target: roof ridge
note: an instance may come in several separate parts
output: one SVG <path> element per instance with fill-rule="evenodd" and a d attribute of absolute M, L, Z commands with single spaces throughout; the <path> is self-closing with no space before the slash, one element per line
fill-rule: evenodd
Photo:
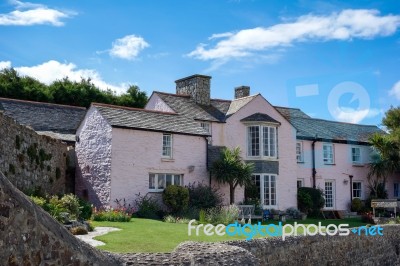
<path fill-rule="evenodd" d="M 167 95 L 179 97 L 190 98 L 190 95 L 182 95 L 170 93 L 157 91 L 153 91 L 153 93 L 157 93 Z"/>
<path fill-rule="evenodd" d="M 170 115 L 178 115 L 177 113 L 167 112 L 155 110 L 149 110 L 147 109 L 130 107 L 122 106 L 108 104 L 100 103 L 93 102 L 91 105 L 96 106 L 113 108 L 114 109 L 121 109 L 133 111 L 139 111 L 143 112 L 154 113 Z"/>
<path fill-rule="evenodd" d="M 247 99 L 245 98 L 255 97 L 262 94 L 258 93 L 256 94 L 247 96 L 238 98 L 237 99 L 233 99 L 232 102 L 238 100 Z"/>
<path fill-rule="evenodd" d="M 212 98 L 209 100 L 214 101 L 219 101 L 232 102 L 232 100 L 220 99 L 216 98 Z"/>
<path fill-rule="evenodd" d="M 375 125 L 359 124 L 347 122 L 336 121 L 319 118 L 307 117 L 293 117 L 296 118 L 307 119 L 312 120 L 316 120 L 335 123 L 341 124 L 345 124 L 358 126 L 362 126 L 375 127 L 379 128 L 379 127 Z"/>
<path fill-rule="evenodd" d="M 26 100 L 19 99 L 9 98 L 0 97 L 0 101 L 2 100 L 6 101 L 17 102 L 28 103 L 42 105 L 57 106 L 71 108 L 82 109 L 86 109 L 85 107 L 79 106 L 68 105 L 62 104 L 50 103 L 46 102 L 42 102 Z"/>
<path fill-rule="evenodd" d="M 273 105 L 273 107 L 278 108 L 290 109 L 294 109 L 299 110 L 303 112 L 300 108 L 296 107 L 287 107 L 283 106 Z"/>

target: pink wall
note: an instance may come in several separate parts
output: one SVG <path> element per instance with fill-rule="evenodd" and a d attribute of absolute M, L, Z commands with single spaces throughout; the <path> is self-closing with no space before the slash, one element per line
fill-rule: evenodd
<path fill-rule="evenodd" d="M 113 205 L 115 200 L 125 198 L 128 202 L 132 202 L 138 193 L 145 194 L 149 192 L 149 173 L 161 173 L 184 174 L 184 185 L 195 182 L 203 182 L 209 185 L 209 178 L 206 166 L 206 140 L 202 137 L 173 134 L 173 161 L 165 160 L 161 159 L 162 145 L 162 133 L 146 131 L 113 128 L 112 151 L 111 190 L 111 201 Z M 189 166 L 194 166 L 193 172 L 189 172 Z"/>
<path fill-rule="evenodd" d="M 154 94 L 153 94 L 146 105 L 144 109 L 149 110 L 156 110 L 164 112 L 174 112 L 158 95 Z"/>
<path fill-rule="evenodd" d="M 297 203 L 296 195 L 297 191 L 296 176 L 296 171 L 297 165 L 295 159 L 296 158 L 295 151 L 295 133 L 294 129 L 263 97 L 259 95 L 249 103 L 229 118 L 220 133 L 223 137 L 216 138 L 218 145 L 224 145 L 231 148 L 239 146 L 242 152 L 242 157 L 246 159 L 247 140 L 246 135 L 246 126 L 240 120 L 248 116 L 258 112 L 267 114 L 282 124 L 278 129 L 279 174 L 277 180 L 277 209 L 284 210 L 290 207 L 296 207 Z M 244 188 L 238 188 L 235 194 L 235 198 L 236 202 L 242 201 L 244 196 Z M 229 197 L 229 190 L 227 186 L 221 188 L 225 195 Z M 213 144 L 216 145 L 214 142 L 214 130 L 213 133 Z"/>

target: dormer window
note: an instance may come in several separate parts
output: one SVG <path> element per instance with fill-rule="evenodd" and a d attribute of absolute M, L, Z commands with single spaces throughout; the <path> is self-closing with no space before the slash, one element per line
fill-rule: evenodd
<path fill-rule="evenodd" d="M 263 125 L 252 125 L 247 127 L 247 156 L 250 157 L 261 157 L 259 156 L 270 158 L 277 158 L 277 127 L 272 125 L 271 126 Z"/>

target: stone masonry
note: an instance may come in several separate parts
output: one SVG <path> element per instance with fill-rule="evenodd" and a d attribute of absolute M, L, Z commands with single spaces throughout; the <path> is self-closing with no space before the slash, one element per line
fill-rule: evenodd
<path fill-rule="evenodd" d="M 234 98 L 236 99 L 244 97 L 250 96 L 250 87 L 248 86 L 240 86 L 235 88 L 235 93 Z"/>
<path fill-rule="evenodd" d="M 197 103 L 203 105 L 210 105 L 211 101 L 210 100 L 210 81 L 211 77 L 202 75 L 195 75 L 180 79 L 175 81 L 176 85 L 176 94 L 181 95 L 190 95 L 193 100 Z"/>
<path fill-rule="evenodd" d="M 37 134 L 34 130 L 26 126 L 22 126 L 9 117 L 0 112 L 0 169 L 17 188 L 26 192 L 39 192 L 53 194 L 66 193 L 66 174 L 67 166 L 70 157 L 67 144 L 47 136 Z"/>

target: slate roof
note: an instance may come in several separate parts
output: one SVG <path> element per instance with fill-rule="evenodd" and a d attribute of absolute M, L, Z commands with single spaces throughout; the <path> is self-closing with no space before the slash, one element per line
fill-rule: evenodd
<path fill-rule="evenodd" d="M 86 109 L 82 107 L 78 107 L 46 103 L 29 101 L 4 98 L 0 98 L 0 111 L 4 111 L 4 114 L 12 118 L 22 125 L 29 126 L 39 134 L 48 135 L 66 141 L 75 141 L 75 134 L 78 127 L 86 112 Z"/>
<path fill-rule="evenodd" d="M 227 117 L 234 114 L 251 101 L 260 94 L 256 94 L 258 95 L 255 95 L 239 98 L 232 101 L 230 105 L 229 109 L 226 114 Z"/>
<path fill-rule="evenodd" d="M 304 112 L 297 108 L 293 108 L 277 106 L 274 106 L 276 110 L 288 120 L 293 117 L 307 118 L 311 118 L 311 117 L 304 113 Z"/>
<path fill-rule="evenodd" d="M 195 103 L 189 96 L 185 95 L 181 95 L 171 94 L 160 92 L 153 92 L 156 94 L 171 108 L 177 113 L 191 118 L 191 119 L 208 121 L 217 122 L 222 122 L 224 121 L 227 108 L 229 108 L 230 101 L 218 100 L 211 100 L 211 106 L 200 105 Z"/>
<path fill-rule="evenodd" d="M 111 126 L 115 127 L 137 129 L 165 132 L 177 133 L 190 135 L 209 136 L 208 132 L 201 128 L 199 123 L 187 117 L 173 113 L 162 112 L 135 108 L 131 108 L 97 103 L 92 103 L 92 106 L 96 107 L 105 119 L 108 121 Z"/>
<path fill-rule="evenodd" d="M 251 115 L 240 120 L 240 121 L 245 122 L 268 122 L 280 124 L 280 122 L 274 119 L 268 115 L 263 113 L 255 113 Z"/>

